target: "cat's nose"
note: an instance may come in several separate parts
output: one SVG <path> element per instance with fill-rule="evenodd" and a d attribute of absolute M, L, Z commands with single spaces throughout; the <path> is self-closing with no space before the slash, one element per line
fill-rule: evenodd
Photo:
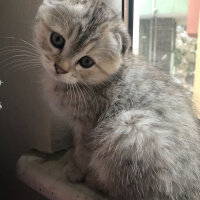
<path fill-rule="evenodd" d="M 54 64 L 55 68 L 57 74 L 65 74 L 69 72 L 65 70 L 58 65 L 59 64 Z"/>

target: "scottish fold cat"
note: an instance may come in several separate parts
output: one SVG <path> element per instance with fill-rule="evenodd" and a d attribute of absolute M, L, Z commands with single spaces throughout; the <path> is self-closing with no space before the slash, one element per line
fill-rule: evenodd
<path fill-rule="evenodd" d="M 106 192 L 112 200 L 200 200 L 200 138 L 198 125 L 189 99 L 182 88 L 171 80 L 171 78 L 134 56 L 130 49 L 130 38 L 123 22 L 120 18 L 104 0 L 44 0 L 38 11 L 34 29 L 34 36 L 43 65 L 46 70 L 45 86 L 49 94 L 49 101 L 63 116 L 68 124 L 74 129 L 74 143 L 73 160 L 66 167 L 66 177 L 73 182 L 85 180 L 88 185 Z"/>

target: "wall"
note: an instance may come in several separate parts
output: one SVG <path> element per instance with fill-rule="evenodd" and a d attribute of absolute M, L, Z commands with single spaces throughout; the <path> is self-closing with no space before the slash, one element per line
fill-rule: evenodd
<path fill-rule="evenodd" d="M 15 1 L 11 0 L 0 0 L 0 53 L 1 51 L 0 60 L 0 80 L 3 80 L 4 84 L 0 88 L 0 101 L 2 102 L 3 108 L 0 112 L 0 132 L 1 136 L 0 141 L 0 170 L 1 190 L 0 196 L 4 195 L 1 191 L 5 192 L 6 197 L 0 199 L 16 200 L 17 199 L 44 199 L 27 188 L 15 179 L 15 168 L 16 162 L 20 155 L 35 145 L 36 137 L 38 142 L 48 146 L 45 135 L 48 134 L 49 128 L 47 120 L 47 115 L 45 109 L 45 104 L 40 100 L 41 93 L 38 78 L 38 71 L 34 70 L 26 72 L 22 70 L 6 72 L 10 69 L 1 62 L 10 57 L 7 55 L 2 55 L 2 48 L 7 47 L 11 45 L 16 44 L 15 40 L 3 38 L 10 36 L 18 38 L 23 38 L 24 40 L 31 41 L 32 37 L 32 32 L 33 20 L 37 9 L 40 3 L 40 0 L 36 0 L 32 1 L 28 0 L 19 0 Z"/>

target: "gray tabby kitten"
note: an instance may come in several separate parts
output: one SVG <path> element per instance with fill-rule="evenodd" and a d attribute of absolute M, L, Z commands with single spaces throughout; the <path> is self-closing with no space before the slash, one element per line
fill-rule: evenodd
<path fill-rule="evenodd" d="M 199 131 L 190 102 L 185 96 L 184 91 L 167 76 L 135 58 L 130 51 L 130 39 L 125 26 L 119 16 L 102 0 L 45 0 L 39 9 L 36 20 L 35 31 L 35 39 L 40 52 L 43 65 L 48 73 L 45 82 L 49 92 L 51 104 L 65 117 L 66 123 L 70 124 L 74 131 L 74 144 L 73 159 L 66 167 L 66 176 L 73 182 L 84 180 L 90 185 L 95 186 L 99 189 L 107 191 L 110 199 L 119 200 L 200 200 L 200 138 Z"/>

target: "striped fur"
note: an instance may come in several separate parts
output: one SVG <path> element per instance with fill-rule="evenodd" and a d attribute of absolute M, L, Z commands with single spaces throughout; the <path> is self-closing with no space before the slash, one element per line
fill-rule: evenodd
<path fill-rule="evenodd" d="M 41 55 L 41 60 L 47 72 L 44 83 L 47 89 L 52 108 L 61 114 L 74 131 L 74 159 L 71 164 L 66 166 L 66 175 L 72 182 L 84 180 L 91 186 L 104 191 L 109 195 L 110 199 L 121 200 L 200 200 L 200 140 L 199 129 L 190 102 L 182 88 L 174 83 L 170 78 L 152 67 L 134 57 L 130 51 L 130 39 L 123 22 L 107 4 L 105 0 L 45 0 L 39 9 L 34 30 L 35 40 Z M 55 48 L 50 44 L 50 35 L 52 31 L 57 32 L 65 38 L 66 44 L 62 51 Z M 90 56 L 95 62 L 94 66 L 88 69 L 82 69 L 77 60 L 86 55 Z M 57 75 L 54 67 L 55 63 L 67 71 L 67 74 Z"/>

